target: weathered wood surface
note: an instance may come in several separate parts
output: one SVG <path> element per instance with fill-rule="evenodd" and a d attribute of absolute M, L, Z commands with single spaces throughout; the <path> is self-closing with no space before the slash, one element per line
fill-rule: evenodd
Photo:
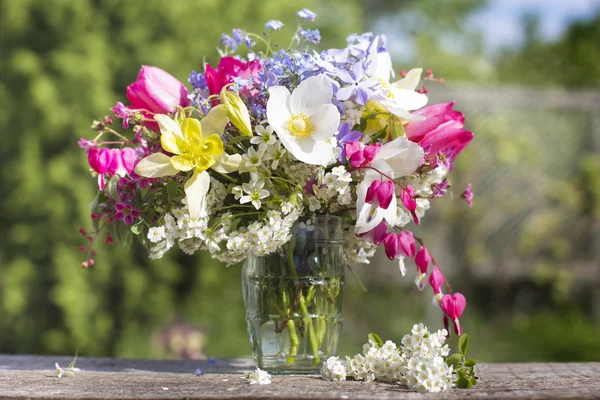
<path fill-rule="evenodd" d="M 434 399 L 541 399 L 550 398 L 573 399 L 600 399 L 600 363 L 540 363 L 518 364 L 482 364 L 476 369 L 481 381 L 475 388 L 467 390 L 454 389 L 442 394 L 417 394 L 400 385 L 379 383 L 347 382 L 327 382 L 316 376 L 274 376 L 272 385 L 249 385 L 242 377 L 254 368 L 250 359 L 219 360 L 213 363 L 205 361 L 145 360 L 127 360 L 88 358 L 79 358 L 76 366 L 82 369 L 76 376 L 58 379 L 54 370 L 54 362 L 66 367 L 71 360 L 64 357 L 26 356 L 0 356 L 0 398 L 29 399 L 101 399 L 170 399 L 175 398 L 206 399 L 227 399 L 231 398 L 254 399 L 287 398 L 318 399 Z M 196 368 L 202 369 L 206 375 L 194 376 Z"/>

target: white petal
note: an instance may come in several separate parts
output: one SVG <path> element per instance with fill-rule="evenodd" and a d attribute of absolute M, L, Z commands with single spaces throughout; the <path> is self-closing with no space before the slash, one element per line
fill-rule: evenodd
<path fill-rule="evenodd" d="M 355 230 L 355 234 L 360 234 L 368 232 L 375 228 L 384 219 L 385 211 L 381 208 L 368 203 L 365 203 L 359 213 L 356 223 Z"/>
<path fill-rule="evenodd" d="M 312 114 L 315 108 L 323 104 L 330 104 L 333 96 L 333 90 L 330 80 L 323 74 L 321 74 L 316 76 L 310 77 L 300 83 L 296 89 L 292 93 L 290 101 L 291 110 L 292 114 L 298 114 L 302 112 L 306 114 Z"/>
<path fill-rule="evenodd" d="M 389 91 L 393 94 L 393 99 L 389 99 L 384 101 L 389 108 L 398 108 L 406 110 L 415 110 L 419 109 L 423 107 L 427 104 L 428 100 L 427 96 L 424 94 L 415 92 L 414 90 L 405 89 L 401 88 L 393 88 Z"/>
<path fill-rule="evenodd" d="M 191 178 L 186 181 L 184 188 L 186 194 L 186 198 L 191 218 L 195 219 L 199 217 L 205 205 L 205 198 L 210 186 L 210 175 L 205 171 L 200 173 L 194 172 Z"/>
<path fill-rule="evenodd" d="M 314 131 L 311 135 L 312 138 L 316 140 L 325 140 L 330 138 L 337 132 L 340 122 L 340 113 L 336 106 L 332 104 L 325 104 L 318 107 L 310 117 L 314 125 Z"/>
<path fill-rule="evenodd" d="M 217 172 L 224 174 L 232 173 L 240 169 L 240 166 L 242 162 L 242 155 L 238 154 L 229 155 L 225 153 L 220 157 L 218 158 L 215 157 L 215 163 L 210 167 Z"/>
<path fill-rule="evenodd" d="M 321 141 L 316 141 L 311 138 L 300 138 L 296 139 L 288 135 L 289 136 L 280 137 L 281 141 L 287 150 L 297 159 L 307 164 L 325 166 L 333 159 L 334 151 L 328 143 Z"/>
<path fill-rule="evenodd" d="M 404 120 L 409 121 L 422 121 L 426 119 L 426 117 L 413 114 L 412 114 L 405 110 L 400 108 L 389 108 L 389 111 L 395 115 L 396 116 Z"/>
<path fill-rule="evenodd" d="M 182 132 L 180 127 L 178 123 L 166 115 L 162 114 L 158 114 L 153 117 L 158 124 L 160 128 L 161 133 L 165 133 L 169 132 L 179 137 L 183 138 Z"/>
<path fill-rule="evenodd" d="M 386 148 L 386 154 L 391 154 L 395 151 L 396 154 L 390 157 L 386 157 L 386 162 L 393 171 L 395 178 L 403 177 L 412 173 L 423 163 L 424 151 L 418 144 L 408 141 L 405 137 L 401 137 L 383 146 L 380 152 L 387 146 L 393 144 L 400 139 L 405 139 L 407 142 L 398 143 L 394 149 Z"/>
<path fill-rule="evenodd" d="M 137 175 L 150 178 L 155 178 L 176 175 L 179 171 L 172 166 L 170 159 L 171 158 L 163 153 L 154 153 L 140 161 L 136 166 L 134 171 Z"/>
<path fill-rule="evenodd" d="M 404 78 L 392 84 L 392 88 L 400 88 L 409 90 L 414 91 L 417 87 L 419 83 L 422 72 L 422 68 L 416 68 L 410 70 Z"/>
<path fill-rule="evenodd" d="M 404 263 L 404 258 L 403 256 L 399 256 L 399 269 L 402 276 L 405 276 L 407 272 L 407 270 Z"/>
<path fill-rule="evenodd" d="M 284 124 L 291 118 L 290 105 L 289 107 L 290 99 L 290 93 L 288 89 L 283 86 L 274 86 L 269 89 L 269 99 L 267 105 L 267 118 L 269 123 L 279 135 L 284 134 L 281 132 L 287 132 L 284 128 Z"/>
<path fill-rule="evenodd" d="M 374 170 L 368 169 L 365 174 L 363 180 L 357 187 L 357 215 L 356 217 L 358 221 L 360 213 L 362 209 L 365 204 L 365 200 L 368 189 L 373 181 L 380 179 L 380 174 Z M 378 169 L 380 168 L 374 167 Z"/>
<path fill-rule="evenodd" d="M 216 133 L 222 135 L 225 128 L 228 122 L 227 111 L 224 105 L 220 103 L 220 105 L 213 107 L 206 116 L 201 121 L 202 135 L 205 136 Z"/>

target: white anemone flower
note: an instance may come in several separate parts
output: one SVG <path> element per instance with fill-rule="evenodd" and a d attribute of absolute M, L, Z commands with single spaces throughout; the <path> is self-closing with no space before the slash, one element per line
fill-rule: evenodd
<path fill-rule="evenodd" d="M 396 179 L 411 174 L 423 163 L 424 151 L 418 144 L 411 142 L 405 137 L 400 137 L 382 146 L 376 154 L 371 164 L 372 167 L 378 171 L 368 168 L 363 180 L 357 189 L 357 220 L 354 233 L 359 234 L 369 232 L 385 219 L 389 226 L 393 226 L 396 224 L 397 214 L 397 203 L 396 196 L 393 196 L 392 200 L 387 209 L 380 208 L 378 202 L 368 203 L 365 201 L 367 192 L 373 181 L 382 179 L 381 180 L 385 181 L 389 178 Z M 384 174 L 388 177 L 382 177 L 380 173 Z"/>
<path fill-rule="evenodd" d="M 274 86 L 269 89 L 270 96 L 267 105 L 267 118 L 269 123 L 274 129 L 285 148 L 295 157 L 302 162 L 313 165 L 327 166 L 335 157 L 334 149 L 327 141 L 336 133 L 340 123 L 340 114 L 336 106 L 332 104 L 333 93 L 332 82 L 323 74 L 305 79 L 291 94 L 285 86 Z"/>

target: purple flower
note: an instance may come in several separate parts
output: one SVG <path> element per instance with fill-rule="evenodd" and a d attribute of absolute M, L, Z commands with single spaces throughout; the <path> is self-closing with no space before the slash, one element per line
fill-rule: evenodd
<path fill-rule="evenodd" d="M 312 21 L 314 21 L 316 17 L 316 14 L 306 8 L 303 8 L 303 9 L 297 12 L 297 16 L 305 20 Z"/>
<path fill-rule="evenodd" d="M 368 99 L 373 93 L 372 89 L 380 83 L 376 79 L 368 78 L 363 80 L 365 73 L 365 68 L 363 62 L 356 62 L 352 67 L 352 72 L 349 72 L 344 69 L 339 69 L 335 72 L 341 80 L 348 85 L 339 89 L 336 96 L 338 100 L 342 101 L 347 100 L 354 95 L 356 95 L 356 102 L 362 105 L 365 105 Z"/>
<path fill-rule="evenodd" d="M 198 376 L 204 375 L 203 371 L 199 368 L 197 370 L 196 368 L 195 375 Z"/>
<path fill-rule="evenodd" d="M 469 208 L 473 206 L 473 194 L 471 190 L 471 186 L 473 186 L 469 183 L 467 186 L 465 191 L 461 194 L 461 198 L 462 198 L 469 204 Z"/>
<path fill-rule="evenodd" d="M 344 123 L 340 125 L 338 130 L 339 132 L 337 136 L 338 147 L 342 149 L 338 157 L 340 162 L 344 162 L 346 159 L 345 143 L 358 142 L 362 137 L 364 135 L 360 132 L 351 130 L 351 127 L 349 123 Z"/>
<path fill-rule="evenodd" d="M 449 184 L 448 180 L 445 179 L 444 181 L 438 184 L 436 184 L 432 186 L 433 192 L 431 196 L 430 195 L 431 198 L 442 197 L 446 195 Z"/>
<path fill-rule="evenodd" d="M 301 29 L 300 28 L 299 34 L 308 41 L 314 44 L 319 44 L 321 39 L 319 30 L 317 29 L 312 30 L 308 29 L 307 30 Z"/>
<path fill-rule="evenodd" d="M 136 186 L 137 186 L 135 182 L 125 177 L 120 178 L 117 184 L 117 193 L 122 203 L 127 203 L 134 199 L 136 192 Z"/>
<path fill-rule="evenodd" d="M 199 73 L 194 70 L 193 70 L 190 75 L 188 79 L 188 82 L 192 85 L 193 89 L 208 90 L 208 87 L 204 73 Z"/>
<path fill-rule="evenodd" d="M 284 25 L 281 21 L 275 20 L 270 20 L 266 23 L 265 24 L 265 28 L 277 31 L 279 31 Z"/>
<path fill-rule="evenodd" d="M 122 221 L 128 225 L 133 225 L 135 218 L 139 218 L 140 214 L 138 210 L 134 209 L 131 204 L 116 203 L 115 208 L 116 212 L 114 216 L 115 220 Z"/>
<path fill-rule="evenodd" d="M 230 48 L 235 51 L 238 47 L 239 43 L 232 37 L 226 34 L 222 34 L 221 37 L 220 43 L 225 46 Z"/>
<path fill-rule="evenodd" d="M 95 143 L 94 142 L 82 137 L 78 142 L 78 146 L 88 151 L 91 149 L 96 147 Z"/>
<path fill-rule="evenodd" d="M 123 103 L 119 102 L 117 102 L 115 106 L 111 108 L 116 118 L 121 118 L 122 120 L 123 128 L 128 129 L 129 127 L 129 117 L 131 112 L 130 111 L 127 107 L 125 107 Z"/>

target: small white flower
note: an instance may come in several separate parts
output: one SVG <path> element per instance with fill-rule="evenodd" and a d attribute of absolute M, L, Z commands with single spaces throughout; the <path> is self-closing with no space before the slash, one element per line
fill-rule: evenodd
<path fill-rule="evenodd" d="M 256 150 L 254 147 L 249 147 L 247 154 L 242 155 L 242 160 L 246 168 L 253 167 L 257 167 L 262 165 L 262 160 L 264 153 L 263 149 Z"/>
<path fill-rule="evenodd" d="M 260 385 L 271 384 L 271 375 L 264 371 L 259 368 L 258 368 L 252 373 L 248 374 L 247 378 L 249 383 L 252 384 L 258 384 Z"/>
<path fill-rule="evenodd" d="M 265 160 L 272 160 L 271 167 L 274 170 L 278 168 L 280 160 L 282 159 L 286 152 L 286 148 L 282 147 L 281 142 L 277 141 L 272 145 L 266 147 L 266 152 L 263 158 Z"/>
<path fill-rule="evenodd" d="M 152 243 L 156 243 L 166 238 L 165 229 L 164 225 L 159 227 L 153 227 L 149 229 L 148 234 L 148 238 Z"/>
<path fill-rule="evenodd" d="M 253 205 L 257 210 L 261 208 L 261 200 L 269 196 L 270 192 L 263 188 L 266 182 L 262 181 L 256 181 L 249 183 L 244 183 L 242 186 L 243 190 L 246 194 L 239 199 L 240 203 L 243 204 L 250 202 L 252 202 Z"/>
<path fill-rule="evenodd" d="M 233 194 L 235 199 L 238 200 L 243 196 L 243 190 L 241 186 L 236 186 L 232 188 L 232 194 Z"/>
<path fill-rule="evenodd" d="M 338 357 L 329 357 L 323 365 L 321 371 L 321 376 L 325 379 L 329 380 L 342 381 L 346 381 L 346 366 L 344 362 L 339 360 Z"/>
<path fill-rule="evenodd" d="M 273 128 L 270 126 L 265 127 L 261 125 L 257 125 L 255 128 L 255 132 L 259 135 L 257 136 L 253 136 L 250 141 L 253 144 L 258 144 L 260 149 L 264 149 L 268 147 L 266 146 L 272 145 L 276 142 L 276 138 L 273 134 Z"/>

